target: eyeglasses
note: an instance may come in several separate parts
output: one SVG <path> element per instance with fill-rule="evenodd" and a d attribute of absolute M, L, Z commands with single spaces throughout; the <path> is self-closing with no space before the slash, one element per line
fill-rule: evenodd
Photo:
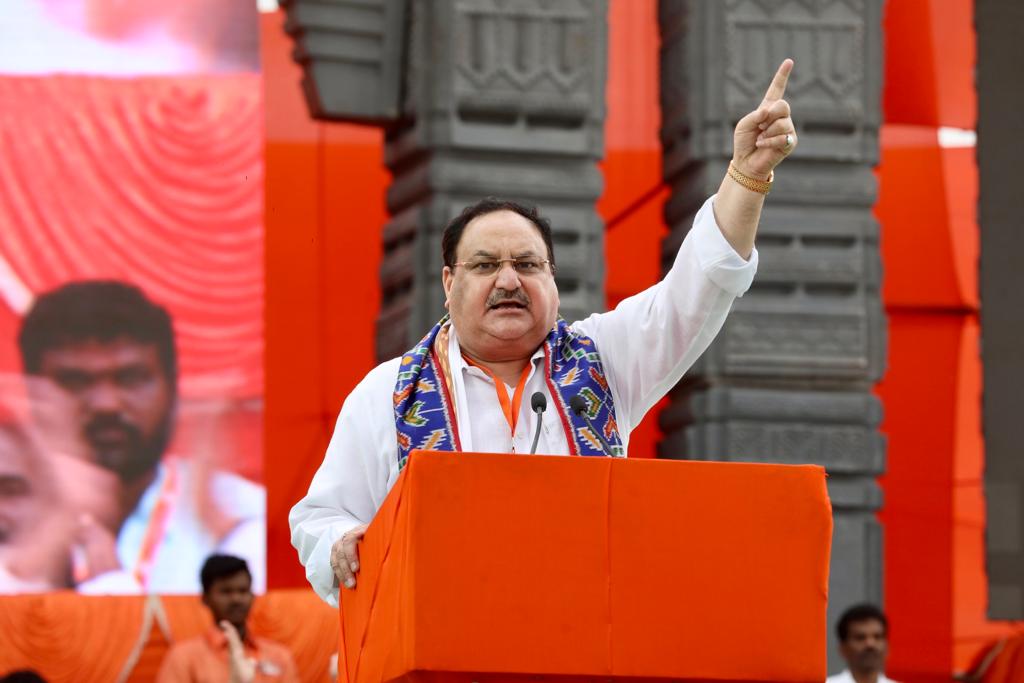
<path fill-rule="evenodd" d="M 531 276 L 538 275 L 544 272 L 544 265 L 548 264 L 553 275 L 555 271 L 555 266 L 550 260 L 531 257 L 522 257 L 520 258 L 490 259 L 482 259 L 471 261 L 459 262 L 452 264 L 452 268 L 460 266 L 464 267 L 473 276 L 488 277 L 496 275 L 501 269 L 502 265 L 507 262 L 511 264 L 518 276 Z"/>

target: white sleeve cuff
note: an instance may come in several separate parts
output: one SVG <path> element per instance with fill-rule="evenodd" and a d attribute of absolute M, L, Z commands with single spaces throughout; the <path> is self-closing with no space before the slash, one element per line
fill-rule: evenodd
<path fill-rule="evenodd" d="M 688 239 L 694 240 L 694 248 L 700 267 L 711 281 L 726 292 L 738 297 L 748 290 L 756 273 L 758 262 L 758 253 L 756 247 L 752 251 L 750 258 L 746 260 L 735 251 L 723 235 L 716 221 L 713 209 L 715 195 L 711 195 L 696 214 Z"/>
<path fill-rule="evenodd" d="M 321 534 L 306 564 L 306 575 L 307 579 L 318 595 L 331 606 L 337 608 L 339 604 L 339 586 L 337 578 L 331 565 L 331 552 L 336 541 L 357 524 L 336 524 L 329 527 Z"/>

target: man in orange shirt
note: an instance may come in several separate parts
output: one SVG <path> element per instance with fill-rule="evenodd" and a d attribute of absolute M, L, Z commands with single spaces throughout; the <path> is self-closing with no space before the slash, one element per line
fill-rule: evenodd
<path fill-rule="evenodd" d="M 157 683 L 294 683 L 300 681 L 291 653 L 282 645 L 269 640 L 252 636 L 247 629 L 247 618 L 252 605 L 251 576 L 246 562 L 241 558 L 224 555 L 213 555 L 206 560 L 201 571 L 201 581 L 203 588 L 203 603 L 211 610 L 214 624 L 204 635 L 176 644 L 168 653 L 157 677 Z"/>

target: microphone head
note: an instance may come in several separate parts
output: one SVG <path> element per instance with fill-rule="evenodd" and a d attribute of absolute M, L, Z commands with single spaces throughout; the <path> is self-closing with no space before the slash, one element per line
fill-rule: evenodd
<path fill-rule="evenodd" d="M 587 404 L 584 398 L 578 394 L 571 397 L 570 402 L 570 409 L 578 416 L 583 414 L 587 409 Z"/>
<path fill-rule="evenodd" d="M 531 407 L 534 412 L 539 413 L 546 411 L 547 403 L 546 397 L 542 392 L 538 391 L 531 396 Z"/>

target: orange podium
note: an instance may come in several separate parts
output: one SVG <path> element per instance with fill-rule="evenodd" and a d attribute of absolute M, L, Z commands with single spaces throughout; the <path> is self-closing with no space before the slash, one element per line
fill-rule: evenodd
<path fill-rule="evenodd" d="M 651 680 L 820 683 L 826 676 L 826 601 L 832 522 L 824 471 L 821 467 L 493 454 L 415 452 L 360 543 L 360 571 L 355 591 L 341 590 L 341 680 L 352 683 L 395 681 Z"/>

